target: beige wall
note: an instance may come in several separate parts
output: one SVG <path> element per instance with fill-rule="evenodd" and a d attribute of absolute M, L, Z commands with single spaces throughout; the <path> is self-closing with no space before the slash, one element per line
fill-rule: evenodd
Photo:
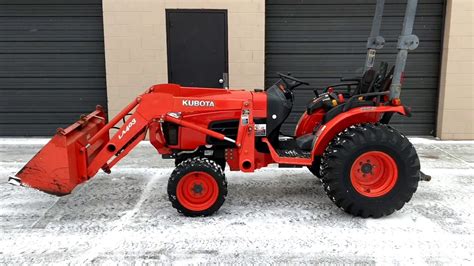
<path fill-rule="evenodd" d="M 262 88 L 264 84 L 264 46 L 265 4 L 264 0 L 122 0 L 103 0 L 105 49 L 107 80 L 107 87 L 109 114 L 114 115 L 135 97 L 151 85 L 168 82 L 167 73 L 166 30 L 165 9 L 181 8 L 228 9 L 228 46 L 230 85 L 234 88 Z"/>
<path fill-rule="evenodd" d="M 440 86 L 440 97 L 438 113 L 437 135 L 442 139 L 474 139 L 474 0 L 448 0 L 446 13 L 446 18 Z"/>
<path fill-rule="evenodd" d="M 153 84 L 167 83 L 167 69 L 165 9 L 183 8 L 228 9 L 228 37 L 230 85 L 234 88 L 262 88 L 264 84 L 265 8 L 265 0 L 103 0 L 108 103 L 110 115 L 114 115 L 137 95 Z M 474 0 L 448 0 L 447 7 L 443 49 L 437 129 L 437 136 L 443 139 L 474 139 Z"/>

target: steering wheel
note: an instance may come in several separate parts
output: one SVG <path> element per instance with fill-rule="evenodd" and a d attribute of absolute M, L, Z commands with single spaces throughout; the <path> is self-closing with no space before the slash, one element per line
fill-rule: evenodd
<path fill-rule="evenodd" d="M 297 87 L 303 85 L 309 85 L 309 83 L 301 80 L 294 77 L 277 72 L 277 73 L 282 80 L 287 84 L 290 90 L 292 90 Z M 286 82 L 286 79 L 289 80 L 293 81 L 292 84 Z"/>

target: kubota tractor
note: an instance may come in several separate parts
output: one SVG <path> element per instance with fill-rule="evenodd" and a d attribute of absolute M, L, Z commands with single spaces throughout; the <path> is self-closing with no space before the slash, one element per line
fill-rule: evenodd
<path fill-rule="evenodd" d="M 230 171 L 252 172 L 269 164 L 306 167 L 315 175 L 319 177 L 328 196 L 338 207 L 351 214 L 364 217 L 379 217 L 390 214 L 408 202 L 417 188 L 421 173 L 419 159 L 413 146 L 405 136 L 388 125 L 393 114 L 410 116 L 410 109 L 402 104 L 399 98 L 401 82 L 408 50 L 417 48 L 418 38 L 411 34 L 417 1 L 413 0 L 408 1 L 403 30 L 398 43 L 399 51 L 395 67 L 389 70 L 385 62 L 377 71 L 373 68 L 375 52 L 383 46 L 384 41 L 379 32 L 384 1 L 378 0 L 371 36 L 368 41 L 368 51 L 364 74 L 360 77 L 347 79 L 340 83 L 315 91 L 315 97 L 308 104 L 297 125 L 293 136 L 280 135 L 280 128 L 292 110 L 294 98 L 294 90 L 307 83 L 290 75 L 279 74 L 280 79 L 266 90 L 231 90 L 183 87 L 173 84 L 154 85 L 137 98 L 109 122 L 101 107 L 65 129 L 59 129 L 51 141 L 36 154 L 10 181 L 57 195 L 69 194 L 78 185 L 94 177 L 100 169 L 109 173 L 112 167 L 130 152 L 148 134 L 151 143 L 164 158 L 175 160 L 176 166 L 169 179 L 168 194 L 174 208 L 187 216 L 200 216 L 211 215 L 221 207 L 227 194 L 227 184 L 224 171 L 227 165 Z M 121 125 L 114 135 L 109 134 L 116 125 Z"/>

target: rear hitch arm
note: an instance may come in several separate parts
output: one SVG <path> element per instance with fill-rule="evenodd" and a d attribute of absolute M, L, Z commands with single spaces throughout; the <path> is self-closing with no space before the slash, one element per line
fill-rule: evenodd
<path fill-rule="evenodd" d="M 426 174 L 421 171 L 419 173 L 420 179 L 421 181 L 425 181 L 427 182 L 431 181 L 432 176 L 431 178 L 431 176 Z"/>

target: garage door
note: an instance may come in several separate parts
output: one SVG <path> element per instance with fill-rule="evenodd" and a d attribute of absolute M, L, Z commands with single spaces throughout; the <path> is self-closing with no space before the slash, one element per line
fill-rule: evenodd
<path fill-rule="evenodd" d="M 266 87 L 276 81 L 276 72 L 290 72 L 295 76 L 311 83 L 311 87 L 320 88 L 332 83 L 338 82 L 340 77 L 349 77 L 361 74 L 365 59 L 367 38 L 370 32 L 376 0 L 268 0 L 266 6 Z M 409 54 L 405 83 L 402 93 L 402 101 L 413 108 L 413 117 L 409 118 L 396 117 L 393 121 L 395 127 L 410 135 L 434 135 L 436 115 L 441 52 L 444 5 L 443 0 L 420 0 L 414 29 L 414 33 L 419 36 L 421 43 L 417 50 Z M 377 62 L 387 61 L 393 65 L 396 55 L 396 42 L 401 30 L 406 1 L 396 0 L 386 0 L 385 9 L 381 34 L 387 42 L 384 48 L 377 54 Z M 292 133 L 299 116 L 313 93 L 309 87 L 296 89 L 296 105 L 283 130 L 287 133 Z"/>
<path fill-rule="evenodd" d="M 102 5 L 100 0 L 2 0 L 0 4 L 0 136 L 35 136 L 52 135 L 57 127 L 64 127 L 78 119 L 80 114 L 92 112 L 97 104 L 106 105 L 105 72 L 103 37 Z"/>

